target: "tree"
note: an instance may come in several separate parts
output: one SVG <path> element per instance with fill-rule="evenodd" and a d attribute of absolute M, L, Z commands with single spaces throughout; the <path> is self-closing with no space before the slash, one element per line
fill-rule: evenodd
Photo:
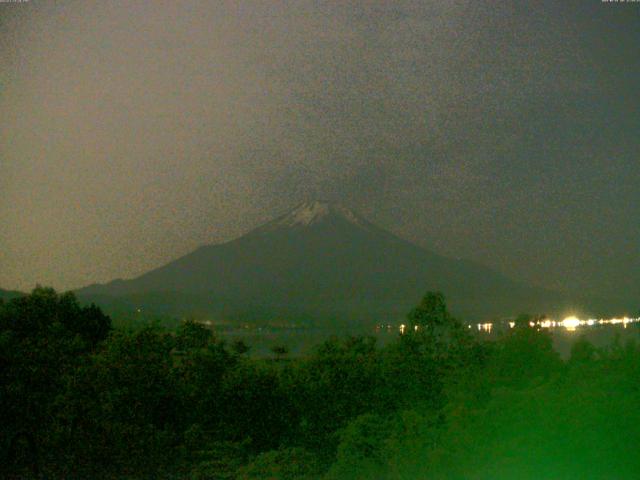
<path fill-rule="evenodd" d="M 266 452 L 259 455 L 249 464 L 239 469 L 237 476 L 237 480 L 261 480 L 265 479 L 276 480 L 312 480 L 320 478 L 320 470 L 317 458 L 311 453 L 303 448 L 285 448 Z"/>
<path fill-rule="evenodd" d="M 529 314 L 519 314 L 514 321 L 514 328 L 520 328 L 518 329 L 527 328 L 531 328 L 530 324 L 532 320 L 532 316 Z"/>
<path fill-rule="evenodd" d="M 93 304 L 87 307 L 81 307 L 72 291 L 58 295 L 55 290 L 38 286 L 29 295 L 12 299 L 0 308 L 0 331 L 9 331 L 21 338 L 33 338 L 45 336 L 51 333 L 52 329 L 69 336 L 78 335 L 87 343 L 87 347 L 92 348 L 100 341 L 105 339 L 111 329 L 111 319 Z"/>
<path fill-rule="evenodd" d="M 176 379 L 184 407 L 180 410 L 186 425 L 200 423 L 204 429 L 209 432 L 217 431 L 223 415 L 224 402 L 223 395 L 223 381 L 237 366 L 240 357 L 232 355 L 227 349 L 225 343 L 212 341 L 206 348 L 198 348 L 185 351 L 177 365 L 172 372 Z"/>
<path fill-rule="evenodd" d="M 220 406 L 221 412 L 219 430 L 224 436 L 224 440 L 236 442 L 250 439 L 250 448 L 254 453 L 277 448 L 285 438 L 291 438 L 291 433 L 297 426 L 297 416 L 294 408 L 292 408 L 290 392 L 285 389 L 281 380 L 281 368 L 268 362 L 255 361 L 245 358 L 239 358 L 235 367 L 224 374 Z"/>
<path fill-rule="evenodd" d="M 375 340 L 369 337 L 350 337 L 344 340 L 340 340 L 334 337 L 320 345 L 314 354 L 301 361 L 292 371 L 292 395 L 301 418 L 299 437 L 306 447 L 315 451 L 325 461 L 333 457 L 338 440 L 336 432 L 354 418 L 369 411 L 381 411 L 385 407 L 386 391 L 385 379 L 381 370 L 380 351 L 375 348 Z"/>
<path fill-rule="evenodd" d="M 235 341 L 234 341 L 232 345 L 232 348 L 235 353 L 239 355 L 243 355 L 249 351 L 251 347 L 246 344 L 243 340 L 239 339 Z"/>
<path fill-rule="evenodd" d="M 279 361 L 285 356 L 289 353 L 289 351 L 287 347 L 283 345 L 276 345 L 271 348 L 271 351 L 276 355 L 276 359 Z"/>
<path fill-rule="evenodd" d="M 95 305 L 83 308 L 72 293 L 58 294 L 52 288 L 36 287 L 30 295 L 12 299 L 0 306 L 0 425 L 0 446 L 11 454 L 13 445 L 21 439 L 28 439 L 29 451 L 48 453 L 56 421 L 56 399 L 64 393 L 67 378 L 87 356 L 96 351 L 111 329 L 111 320 Z M 14 459 L 7 458 L 0 462 L 0 473 L 4 473 L 2 467 L 12 464 Z"/>
<path fill-rule="evenodd" d="M 440 292 L 433 292 L 429 291 L 423 297 L 419 305 L 412 309 L 408 316 L 409 327 L 409 332 L 416 331 L 416 326 L 418 330 L 424 329 L 432 333 L 439 327 L 447 325 L 452 319 L 447 309 L 444 295 Z"/>
<path fill-rule="evenodd" d="M 504 337 L 497 342 L 493 356 L 489 362 L 491 369 L 499 382 L 509 385 L 523 385 L 536 378 L 546 378 L 559 368 L 561 364 L 561 359 L 553 347 L 553 342 L 551 334 L 547 329 L 531 328 L 524 319 L 517 327 L 509 330 Z"/>
<path fill-rule="evenodd" d="M 211 330 L 204 325 L 195 321 L 196 320 L 188 319 L 179 326 L 176 336 L 176 349 L 185 350 L 196 348 L 205 348 L 213 339 L 213 334 Z"/>
<path fill-rule="evenodd" d="M 418 306 L 411 310 L 407 317 L 409 325 L 409 332 L 402 336 L 402 343 L 407 350 L 411 350 L 433 360 L 443 368 L 448 369 L 466 360 L 473 347 L 473 342 L 467 331 L 458 320 L 449 313 L 443 294 L 439 292 L 427 292 Z"/>
<path fill-rule="evenodd" d="M 389 435 L 390 427 L 388 419 L 380 415 L 368 413 L 356 418 L 340 431 L 340 442 L 337 449 L 336 461 L 328 475 L 328 480 L 362 480 L 374 478 L 386 478 L 386 462 L 388 458 L 385 448 L 385 443 Z"/>
<path fill-rule="evenodd" d="M 569 362 L 570 365 L 580 365 L 593 364 L 596 357 L 597 351 L 593 344 L 588 341 L 584 335 L 581 335 L 574 343 L 571 348 Z"/>
<path fill-rule="evenodd" d="M 143 473 L 151 473 L 172 461 L 170 446 L 175 442 L 176 429 L 180 424 L 181 413 L 176 378 L 172 374 L 174 337 L 153 327 L 148 327 L 132 333 L 118 332 L 105 341 L 102 349 L 84 361 L 68 379 L 67 388 L 57 401 L 60 430 L 60 441 L 68 448 L 73 468 L 80 472 L 80 477 L 90 478 L 102 470 L 118 475 L 127 470 Z"/>

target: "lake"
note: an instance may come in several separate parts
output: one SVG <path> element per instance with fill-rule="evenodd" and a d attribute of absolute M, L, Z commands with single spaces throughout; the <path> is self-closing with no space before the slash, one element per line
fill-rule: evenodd
<path fill-rule="evenodd" d="M 230 343 L 237 340 L 241 340 L 251 347 L 250 355 L 261 357 L 273 356 L 271 349 L 277 346 L 286 346 L 290 356 L 300 356 L 310 353 L 318 345 L 333 336 L 344 338 L 350 335 L 368 335 L 376 338 L 378 345 L 383 346 L 395 340 L 400 334 L 403 325 L 379 325 L 374 328 L 356 328 L 348 329 L 332 328 L 278 327 L 260 327 L 226 328 L 214 327 L 216 335 Z M 564 320 L 554 321 L 548 319 L 539 327 L 551 331 L 555 349 L 566 359 L 569 355 L 572 344 L 582 336 L 597 347 L 604 347 L 612 344 L 617 339 L 622 345 L 631 340 L 640 340 L 640 318 L 625 317 L 608 319 L 593 319 L 581 320 L 574 317 L 568 317 Z M 478 337 L 494 341 L 514 326 L 508 321 L 492 323 L 472 324 L 467 326 Z"/>

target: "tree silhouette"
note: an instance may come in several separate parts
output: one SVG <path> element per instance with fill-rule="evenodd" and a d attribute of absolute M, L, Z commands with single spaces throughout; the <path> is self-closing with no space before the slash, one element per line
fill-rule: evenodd
<path fill-rule="evenodd" d="M 286 346 L 282 345 L 276 345 L 271 348 L 271 350 L 276 356 L 276 358 L 279 362 L 285 356 L 289 353 L 289 350 Z"/>
<path fill-rule="evenodd" d="M 452 320 L 447 308 L 444 296 L 441 292 L 429 292 L 425 294 L 418 306 L 411 310 L 408 316 L 410 331 L 416 331 L 416 326 L 418 330 L 425 329 L 431 332 L 435 331 L 437 327 L 445 325 Z"/>
<path fill-rule="evenodd" d="M 243 340 L 239 339 L 235 341 L 234 341 L 231 347 L 234 352 L 239 355 L 243 355 L 249 351 L 251 347 L 246 344 Z"/>

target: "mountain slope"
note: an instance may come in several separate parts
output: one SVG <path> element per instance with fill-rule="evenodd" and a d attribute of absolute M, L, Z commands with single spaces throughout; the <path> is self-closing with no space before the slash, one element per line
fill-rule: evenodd
<path fill-rule="evenodd" d="M 78 291 L 80 297 L 105 302 L 117 299 L 131 307 L 141 307 L 166 313 L 181 314 L 198 312 L 229 319 L 253 320 L 282 318 L 324 323 L 362 322 L 369 323 L 400 319 L 425 291 L 437 289 L 445 293 L 454 312 L 470 319 L 513 315 L 523 311 L 547 311 L 564 303 L 561 295 L 513 281 L 489 269 L 467 261 L 460 261 L 440 256 L 399 238 L 346 209 L 318 202 L 307 203 L 235 240 L 221 244 L 204 246 L 185 256 L 131 280 L 119 280 L 103 285 L 94 285 Z"/>
<path fill-rule="evenodd" d="M 4 300 L 5 301 L 11 300 L 11 299 L 20 297 L 24 295 L 22 292 L 6 290 L 0 289 L 0 299 Z"/>

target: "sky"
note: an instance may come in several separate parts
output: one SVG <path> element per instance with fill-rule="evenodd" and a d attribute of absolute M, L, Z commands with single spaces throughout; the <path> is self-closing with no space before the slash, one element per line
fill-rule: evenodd
<path fill-rule="evenodd" d="M 640 3 L 613 3 L 596 0 L 516 1 L 261 1 L 47 2 L 32 0 L 20 3 L 0 3 L 0 287 L 27 290 L 38 283 L 64 290 L 119 278 L 131 278 L 207 244 L 230 240 L 307 200 L 321 199 L 351 208 L 378 225 L 440 254 L 474 260 L 522 281 L 550 288 L 640 299 Z"/>

